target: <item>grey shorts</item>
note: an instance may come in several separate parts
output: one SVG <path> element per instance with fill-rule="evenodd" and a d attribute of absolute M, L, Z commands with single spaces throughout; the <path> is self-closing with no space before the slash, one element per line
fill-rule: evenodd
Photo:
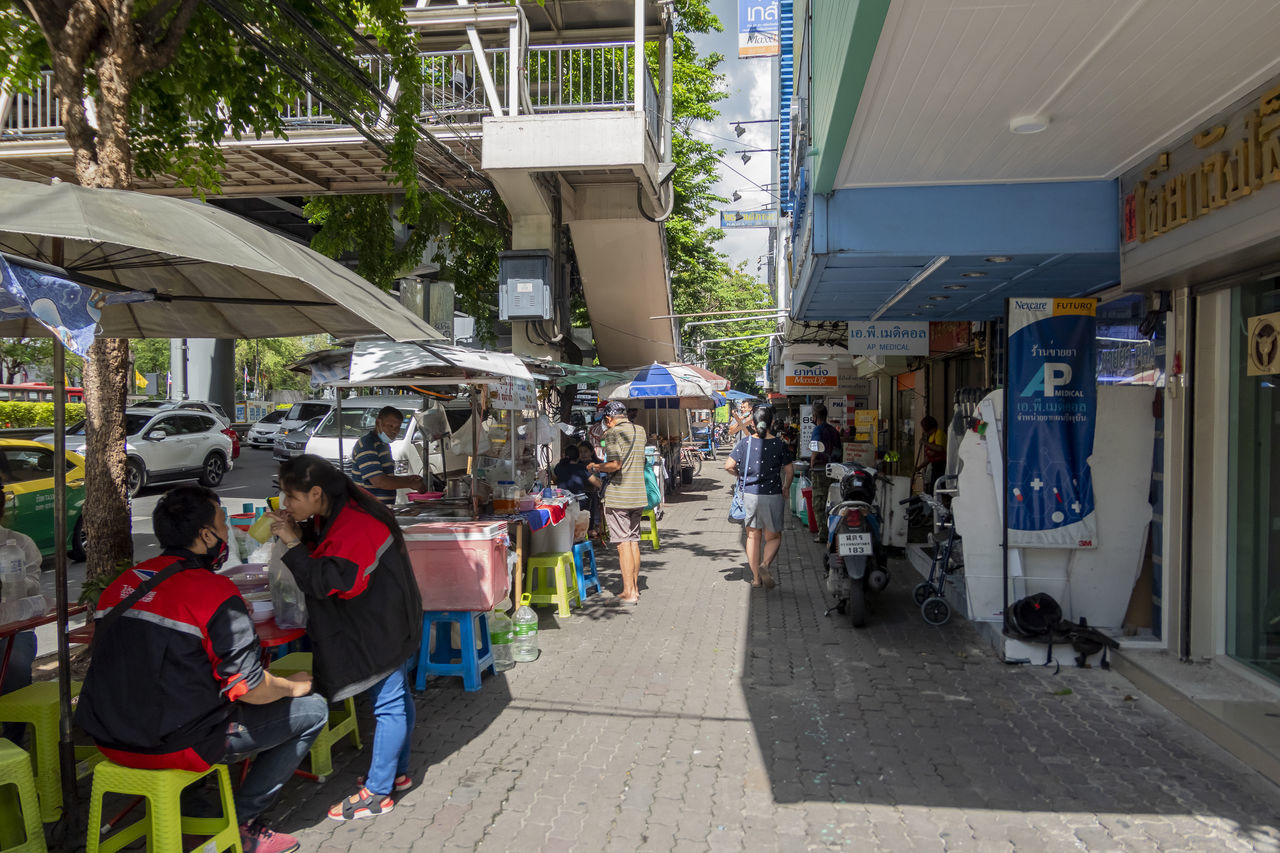
<path fill-rule="evenodd" d="M 615 544 L 623 542 L 639 542 L 641 515 L 643 510 L 639 508 L 631 509 L 621 509 L 611 508 L 606 506 L 604 510 L 604 516 L 610 542 Z"/>
<path fill-rule="evenodd" d="M 786 496 L 780 494 L 776 495 L 758 495 L 747 493 L 743 495 L 745 515 L 744 526 L 779 533 L 783 530 L 786 508 Z"/>

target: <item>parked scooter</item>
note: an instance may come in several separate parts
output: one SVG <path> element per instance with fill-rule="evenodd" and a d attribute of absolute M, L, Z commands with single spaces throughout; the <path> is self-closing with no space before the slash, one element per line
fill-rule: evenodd
<path fill-rule="evenodd" d="M 837 603 L 826 611 L 848 612 L 853 627 L 863 627 L 866 623 L 869 598 L 879 593 L 887 587 L 890 578 L 886 549 L 882 544 L 881 530 L 882 520 L 876 506 L 875 496 L 878 473 L 873 469 L 854 465 L 834 465 L 828 465 L 828 475 L 839 476 L 839 501 L 829 508 L 826 559 L 826 581 L 828 590 Z"/>

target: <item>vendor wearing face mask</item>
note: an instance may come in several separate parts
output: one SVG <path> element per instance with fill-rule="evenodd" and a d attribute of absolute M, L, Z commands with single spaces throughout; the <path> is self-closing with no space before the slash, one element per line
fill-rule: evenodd
<path fill-rule="evenodd" d="M 226 559 L 229 531 L 217 495 L 205 487 L 186 485 L 172 489 L 161 498 L 152 514 L 155 533 L 164 552 L 126 571 L 102 592 L 97 605 L 92 660 L 81 693 L 75 720 L 112 762 L 136 768 L 201 770 L 255 755 L 249 772 L 234 795 L 244 850 L 279 852 L 298 849 L 296 839 L 270 829 L 260 820 L 328 720 L 327 700 L 311 692 L 312 680 L 307 672 L 281 679 L 262 667 L 260 642 L 243 599 L 233 581 L 215 573 Z"/>
<path fill-rule="evenodd" d="M 352 479 L 358 485 L 362 486 L 381 502 L 388 505 L 394 504 L 398 489 L 412 489 L 420 492 L 426 490 L 424 479 L 418 475 L 396 475 L 391 445 L 399 436 L 404 417 L 401 411 L 393 406 L 385 406 L 378 412 L 373 429 L 357 441 L 352 452 Z"/>

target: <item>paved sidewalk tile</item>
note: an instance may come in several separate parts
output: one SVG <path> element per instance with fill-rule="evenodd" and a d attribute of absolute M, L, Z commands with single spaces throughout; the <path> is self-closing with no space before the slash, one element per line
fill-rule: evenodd
<path fill-rule="evenodd" d="M 335 750 L 335 775 L 324 783 L 290 782 L 275 812 L 277 824 L 313 851 L 537 851 L 881 850 L 885 851 L 1280 850 L 1280 797 L 1276 788 L 1159 707 L 1120 676 L 1107 671 L 1004 666 L 961 619 L 938 629 L 924 624 L 909 597 L 916 579 L 903 561 L 895 561 L 895 579 L 861 631 L 837 613 L 828 617 L 819 550 L 795 519 L 789 519 L 772 592 L 751 589 L 745 579 L 740 529 L 726 522 L 728 477 L 714 464 L 667 504 L 658 553 L 642 543 L 642 602 L 636 607 L 620 606 L 616 553 L 602 549 L 598 555 L 606 591 L 564 619 L 540 608 L 540 659 L 486 679 L 480 692 L 465 693 L 458 679 L 434 679 L 419 696 L 413 759 L 414 784 L 389 816 L 348 825 L 325 820 L 326 807 L 351 791 L 369 759 L 344 744 Z M 367 705 L 361 707 L 368 745 L 373 739 Z"/>

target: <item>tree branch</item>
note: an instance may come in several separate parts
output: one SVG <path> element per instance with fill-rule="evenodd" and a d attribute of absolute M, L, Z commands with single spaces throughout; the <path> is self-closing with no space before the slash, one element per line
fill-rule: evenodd
<path fill-rule="evenodd" d="M 141 18 L 139 25 L 140 41 L 149 43 L 159 40 L 162 35 L 164 21 L 182 0 L 162 0 Z"/>
<path fill-rule="evenodd" d="M 166 32 L 159 38 L 153 38 L 150 32 L 144 31 L 139 41 L 139 54 L 143 73 L 155 71 L 168 65 L 173 59 L 190 23 L 199 7 L 201 0 L 172 0 L 161 5 L 171 7 L 181 3 L 169 24 Z"/>

